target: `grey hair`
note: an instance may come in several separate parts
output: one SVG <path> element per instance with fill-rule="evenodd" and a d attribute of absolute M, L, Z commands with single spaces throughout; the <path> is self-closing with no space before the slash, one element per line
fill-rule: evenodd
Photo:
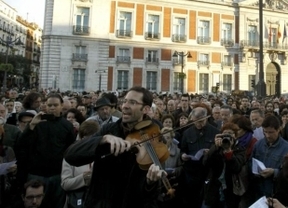
<path fill-rule="evenodd" d="M 212 113 L 216 110 L 220 110 L 221 108 L 219 106 L 215 106 L 214 108 L 213 106 Z"/>
<path fill-rule="evenodd" d="M 250 116 L 252 112 L 253 113 L 257 113 L 261 116 L 260 117 L 264 118 L 265 116 L 264 111 L 263 111 L 260 109 L 255 109 L 251 111 Z"/>
<path fill-rule="evenodd" d="M 193 109 L 188 118 L 188 120 L 191 120 L 192 118 L 193 117 L 197 119 L 199 118 L 206 117 L 207 115 L 207 109 L 205 108 L 199 107 L 197 107 Z"/>

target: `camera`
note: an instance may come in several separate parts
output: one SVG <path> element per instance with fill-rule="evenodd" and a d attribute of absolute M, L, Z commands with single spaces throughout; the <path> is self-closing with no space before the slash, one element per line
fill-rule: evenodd
<path fill-rule="evenodd" d="M 222 144 L 224 145 L 229 144 L 230 146 L 232 139 L 233 139 L 231 135 L 227 134 L 224 134 L 220 136 L 222 139 Z"/>

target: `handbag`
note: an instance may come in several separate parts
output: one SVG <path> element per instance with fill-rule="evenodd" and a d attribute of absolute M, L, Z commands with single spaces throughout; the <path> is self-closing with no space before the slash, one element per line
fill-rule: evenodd
<path fill-rule="evenodd" d="M 85 187 L 84 187 L 71 191 L 66 192 L 66 196 L 68 197 L 67 203 L 67 207 L 70 208 L 82 208 L 84 204 L 84 199 L 87 188 Z"/>
<path fill-rule="evenodd" d="M 236 174 L 233 174 L 232 177 L 233 189 L 233 193 L 236 195 L 241 196 L 247 191 L 249 183 L 248 178 L 248 166 L 246 162 L 242 167 L 240 173 Z"/>

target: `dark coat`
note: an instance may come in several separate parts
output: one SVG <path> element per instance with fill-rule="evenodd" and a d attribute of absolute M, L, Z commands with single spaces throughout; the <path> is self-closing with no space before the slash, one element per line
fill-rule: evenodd
<path fill-rule="evenodd" d="M 185 153 L 189 155 L 194 155 L 201 149 L 209 149 L 214 143 L 214 141 L 215 135 L 219 133 L 219 130 L 207 122 L 206 127 L 205 125 L 201 131 L 199 131 L 194 125 L 187 129 L 183 134 L 181 148 L 181 156 L 184 152 Z M 184 169 L 193 179 L 198 181 L 200 180 L 204 180 L 206 171 L 202 163 L 202 160 L 197 161 L 191 160 L 184 162 Z"/>
<path fill-rule="evenodd" d="M 130 132 L 124 132 L 121 118 L 115 123 L 110 123 L 103 126 L 100 131 L 89 138 L 76 143 L 69 147 L 65 155 L 65 160 L 70 164 L 74 166 L 79 166 L 90 163 L 94 161 L 92 178 L 88 192 L 84 203 L 84 207 L 89 208 L 152 208 L 157 207 L 158 183 L 155 183 L 151 186 L 147 185 L 146 178 L 147 171 L 141 170 L 136 161 L 136 156 L 130 152 L 123 153 L 117 156 L 111 155 L 101 159 L 102 156 L 110 153 L 110 144 L 99 145 L 104 135 L 111 134 L 125 139 Z"/>
<path fill-rule="evenodd" d="M 246 152 L 245 148 L 237 145 L 232 148 L 233 154 L 231 158 L 226 158 L 223 153 L 223 149 L 216 147 L 214 144 L 210 149 L 208 153 L 204 156 L 203 163 L 209 170 L 209 176 L 206 181 L 204 197 L 205 201 L 208 205 L 212 205 L 217 204 L 220 198 L 219 194 L 219 190 L 221 186 L 221 182 L 218 180 L 221 175 L 224 168 L 225 168 L 225 176 L 224 174 L 225 182 L 227 187 L 225 191 L 225 200 L 229 208 L 237 207 L 237 205 L 231 205 L 236 202 L 236 195 L 233 194 L 233 190 L 232 175 L 240 172 L 243 165 L 245 164 L 246 160 L 245 152 Z"/>

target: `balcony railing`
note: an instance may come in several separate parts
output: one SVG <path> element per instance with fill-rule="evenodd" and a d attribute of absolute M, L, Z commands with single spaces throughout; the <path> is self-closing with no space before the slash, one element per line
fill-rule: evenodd
<path fill-rule="evenodd" d="M 232 62 L 230 61 L 224 61 L 220 64 L 223 66 L 232 66 Z"/>
<path fill-rule="evenodd" d="M 229 47 L 233 47 L 234 43 L 234 40 L 232 39 L 221 39 L 221 46 Z"/>
<path fill-rule="evenodd" d="M 159 40 L 160 38 L 160 33 L 156 33 L 146 32 L 145 35 L 145 39 L 148 40 Z"/>
<path fill-rule="evenodd" d="M 75 61 L 87 61 L 88 54 L 85 54 L 73 53 L 72 60 Z"/>
<path fill-rule="evenodd" d="M 211 44 L 211 37 L 203 36 L 198 36 L 197 39 L 197 43 L 200 44 L 204 45 L 207 44 Z"/>
<path fill-rule="evenodd" d="M 201 60 L 198 60 L 197 64 L 199 65 L 197 66 L 209 66 L 210 65 L 210 61 L 204 60 L 205 61 Z"/>
<path fill-rule="evenodd" d="M 117 56 L 117 61 L 115 62 L 120 63 L 130 63 L 131 62 L 131 58 L 128 56 Z"/>
<path fill-rule="evenodd" d="M 271 49 L 272 50 L 288 50 L 288 44 L 281 44 L 276 42 L 272 42 L 266 41 L 264 42 L 263 43 L 263 48 L 267 50 Z M 243 47 L 250 48 L 259 48 L 259 41 L 253 40 L 242 40 L 240 44 L 241 46 L 241 47 L 245 48 Z"/>
<path fill-rule="evenodd" d="M 116 37 L 121 38 L 126 38 L 124 37 L 128 38 L 131 38 L 132 36 L 132 31 L 130 30 L 116 30 Z"/>
<path fill-rule="evenodd" d="M 172 41 L 175 42 L 186 42 L 187 40 L 187 36 L 185 35 L 177 34 L 173 34 L 172 37 Z"/>
<path fill-rule="evenodd" d="M 146 60 L 146 64 L 158 64 L 159 63 L 159 59 L 155 57 L 147 57 Z"/>
<path fill-rule="evenodd" d="M 89 35 L 90 33 L 90 28 L 89 26 L 75 25 L 73 27 L 73 34 L 78 35 Z"/>

